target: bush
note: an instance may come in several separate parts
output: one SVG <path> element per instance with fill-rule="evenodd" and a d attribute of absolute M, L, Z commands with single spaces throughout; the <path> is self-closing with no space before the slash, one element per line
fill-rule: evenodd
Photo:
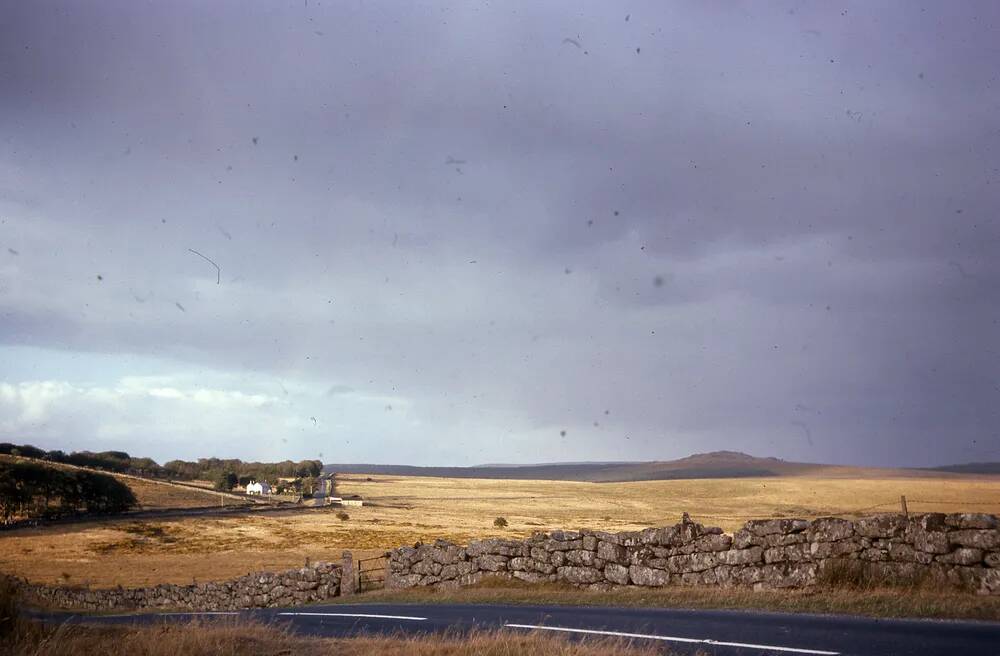
<path fill-rule="evenodd" d="M 216 490 L 223 491 L 230 491 L 235 487 L 238 482 L 238 476 L 233 472 L 225 472 L 219 474 L 215 480 L 214 486 Z"/>
<path fill-rule="evenodd" d="M 38 656 L 35 648 L 44 637 L 44 625 L 26 618 L 22 613 L 22 606 L 21 591 L 18 584 L 13 578 L 0 574 L 0 654 L 30 654 Z"/>
<path fill-rule="evenodd" d="M 507 528 L 508 524 L 507 520 L 502 516 L 496 518 L 493 523 L 493 526 L 497 528 Z"/>
<path fill-rule="evenodd" d="M 18 591 L 12 580 L 6 577 L 0 575 L 0 638 L 8 637 L 12 635 L 17 631 L 20 620 L 18 605 Z"/>
<path fill-rule="evenodd" d="M 342 521 L 347 521 L 350 517 L 348 513 L 342 510 L 336 513 L 336 517 Z"/>

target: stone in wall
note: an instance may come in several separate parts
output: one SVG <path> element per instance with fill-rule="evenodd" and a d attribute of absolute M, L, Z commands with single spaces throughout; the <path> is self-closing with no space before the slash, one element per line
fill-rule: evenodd
<path fill-rule="evenodd" d="M 945 523 L 945 515 L 941 513 L 931 513 L 925 515 L 914 517 L 909 520 L 906 535 L 906 541 L 919 551 L 934 554 L 944 554 L 949 553 L 949 540 L 946 532 L 948 527 Z"/>
<path fill-rule="evenodd" d="M 762 562 L 764 550 L 761 546 L 753 546 L 753 547 L 742 549 L 736 549 L 720 552 L 717 555 L 719 563 L 727 565 L 746 565 Z"/>
<path fill-rule="evenodd" d="M 854 522 L 855 530 L 860 536 L 871 538 L 897 538 L 903 535 L 907 528 L 908 522 L 905 516 L 898 514 L 881 514 L 870 517 L 860 518 Z"/>
<path fill-rule="evenodd" d="M 833 542 L 850 538 L 854 536 L 854 525 L 851 521 L 839 518 L 828 517 L 814 520 L 809 526 L 806 532 L 809 540 L 814 543 L 819 542 Z"/>
<path fill-rule="evenodd" d="M 664 586 L 670 584 L 670 574 L 662 570 L 652 568 L 640 565 L 632 565 L 628 567 L 629 579 L 633 584 L 640 586 Z"/>
<path fill-rule="evenodd" d="M 944 524 L 951 528 L 964 529 L 998 529 L 998 518 L 992 515 L 977 513 L 955 513 L 944 516 Z"/>
<path fill-rule="evenodd" d="M 948 545 L 958 545 L 962 547 L 968 547 L 986 550 L 996 549 L 1000 548 L 1000 533 L 995 529 L 961 529 L 947 532 L 946 536 Z"/>

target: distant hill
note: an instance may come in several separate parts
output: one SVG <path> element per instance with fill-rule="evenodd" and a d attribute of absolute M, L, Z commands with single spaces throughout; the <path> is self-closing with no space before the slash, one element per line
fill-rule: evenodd
<path fill-rule="evenodd" d="M 931 471 L 972 474 L 1000 474 L 1000 462 L 974 462 L 972 463 L 959 464 L 928 468 Z"/>
<path fill-rule="evenodd" d="M 1000 473 L 1000 470 L 993 471 L 934 469 L 883 469 L 791 462 L 772 457 L 759 457 L 732 451 L 716 451 L 669 461 L 629 462 L 588 462 L 517 465 L 483 465 L 468 467 L 425 467 L 401 465 L 352 464 L 326 464 L 323 472 L 409 476 L 533 480 L 556 480 L 602 482 L 616 482 L 710 478 L 782 477 L 810 475 L 840 478 L 873 476 L 922 477 L 971 473 L 983 474 Z"/>

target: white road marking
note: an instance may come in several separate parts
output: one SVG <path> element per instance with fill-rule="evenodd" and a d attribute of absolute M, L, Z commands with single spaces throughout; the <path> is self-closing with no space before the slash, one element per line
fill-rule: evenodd
<path fill-rule="evenodd" d="M 722 646 L 745 648 L 826 656 L 839 656 L 839 652 L 786 647 L 758 644 L 718 641 L 710 639 L 699 639 L 659 635 L 583 629 L 536 625 L 505 623 L 504 627 L 565 632 L 618 637 L 647 639 L 674 642 L 706 644 Z"/>
<path fill-rule="evenodd" d="M 150 616 L 154 617 L 165 616 L 189 616 L 212 615 L 239 615 L 240 613 L 236 611 L 206 611 L 202 612 L 180 612 L 164 613 L 146 614 L 136 613 L 109 615 L 94 616 L 98 618 L 136 618 Z"/>
<path fill-rule="evenodd" d="M 346 617 L 365 618 L 388 619 L 406 620 L 415 621 L 426 621 L 426 617 L 403 616 L 395 615 L 368 614 L 358 613 L 332 613 L 310 612 L 282 612 L 277 615 L 288 616 L 310 616 L 333 617 Z"/>

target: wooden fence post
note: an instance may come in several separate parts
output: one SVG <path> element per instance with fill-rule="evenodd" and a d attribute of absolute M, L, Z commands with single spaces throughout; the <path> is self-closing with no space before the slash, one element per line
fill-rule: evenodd
<path fill-rule="evenodd" d="M 905 495 L 901 495 L 900 497 L 901 511 L 904 516 L 908 516 L 908 512 L 906 499 Z"/>

